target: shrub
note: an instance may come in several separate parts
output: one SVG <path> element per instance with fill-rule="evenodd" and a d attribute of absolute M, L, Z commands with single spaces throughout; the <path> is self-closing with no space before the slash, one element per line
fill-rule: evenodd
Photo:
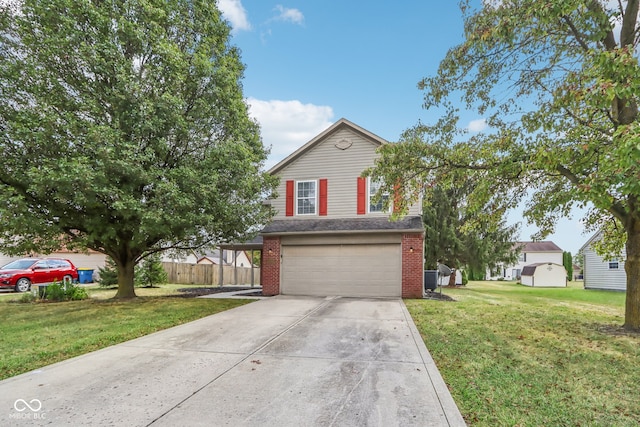
<path fill-rule="evenodd" d="M 87 290 L 78 285 L 70 283 L 62 283 L 54 282 L 46 287 L 45 289 L 43 298 L 50 301 L 59 301 L 82 300 L 88 298 Z"/>
<path fill-rule="evenodd" d="M 166 283 L 168 279 L 167 274 L 162 265 L 159 254 L 153 254 L 148 256 L 136 267 L 135 276 L 135 282 L 136 286 L 145 287 L 152 287 L 156 285 Z"/>
<path fill-rule="evenodd" d="M 468 277 L 467 272 L 466 270 L 462 270 L 461 273 L 462 280 L 462 284 L 463 286 L 467 284 L 469 280 Z"/>
<path fill-rule="evenodd" d="M 114 261 L 108 256 L 104 267 L 99 267 L 99 278 L 98 282 L 101 287 L 110 287 L 118 285 L 118 279 L 117 268 Z"/>
<path fill-rule="evenodd" d="M 24 292 L 20 297 L 18 301 L 20 303 L 31 303 L 35 301 L 36 299 L 36 295 L 31 292 Z"/>

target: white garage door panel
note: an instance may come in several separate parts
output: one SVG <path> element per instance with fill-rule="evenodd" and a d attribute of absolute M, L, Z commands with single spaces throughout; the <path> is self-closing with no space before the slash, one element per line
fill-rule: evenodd
<path fill-rule="evenodd" d="M 329 245 L 307 246 L 283 246 L 282 281 L 282 294 L 314 295 L 325 296 L 331 295 L 352 296 L 397 297 L 401 296 L 401 279 L 400 244 L 371 244 L 369 245 Z"/>

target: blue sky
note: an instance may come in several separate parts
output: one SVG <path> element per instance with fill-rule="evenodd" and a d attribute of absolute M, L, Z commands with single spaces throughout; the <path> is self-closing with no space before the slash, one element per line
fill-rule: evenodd
<path fill-rule="evenodd" d="M 300 0 L 286 3 L 266 0 L 218 0 L 219 7 L 233 27 L 232 43 L 240 48 L 246 68 L 243 88 L 252 116 L 261 123 L 263 142 L 272 150 L 266 167 L 273 165 L 338 120 L 343 117 L 389 141 L 397 141 L 401 133 L 421 120 L 433 123 L 439 115 L 422 108 L 422 93 L 416 86 L 421 79 L 434 73 L 448 49 L 461 41 L 463 35 L 461 14 L 456 1 L 441 1 L 407 0 L 396 2 L 374 0 L 367 2 L 329 0 L 319 1 Z M 578 219 L 560 221 L 556 233 L 548 237 L 563 249 L 575 254 L 588 237 Z M 518 209 L 509 215 L 509 223 L 523 221 L 520 240 L 528 240 L 537 229 L 524 221 Z M 474 132 L 484 129 L 483 118 L 470 112 L 462 115 L 462 124 Z"/>

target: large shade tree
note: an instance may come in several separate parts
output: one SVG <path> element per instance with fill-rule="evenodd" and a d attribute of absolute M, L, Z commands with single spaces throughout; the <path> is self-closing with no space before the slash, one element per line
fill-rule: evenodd
<path fill-rule="evenodd" d="M 627 282 L 625 328 L 640 330 L 640 123 L 638 117 L 638 98 L 640 94 L 640 68 L 638 62 L 638 0 L 620 1 L 588 0 L 488 0 L 460 2 L 464 18 L 464 41 L 449 50 L 435 74 L 418 83 L 425 92 L 426 108 L 438 107 L 443 114 L 437 123 L 430 125 L 419 124 L 404 135 L 402 143 L 384 146 L 376 174 L 384 176 L 387 182 L 402 182 L 407 201 L 416 197 L 418 188 L 438 177 L 440 185 L 455 185 L 457 169 L 484 178 L 469 201 L 473 206 L 499 210 L 505 205 L 527 201 L 526 216 L 540 227 L 540 237 L 553 230 L 557 219 L 569 214 L 575 205 L 586 209 L 585 221 L 591 230 L 602 229 L 606 232 L 601 249 L 616 254 L 625 245 Z M 490 131 L 472 135 L 464 133 L 458 123 L 460 109 L 477 110 L 486 120 Z"/>
<path fill-rule="evenodd" d="M 18 254 L 30 251 L 46 253 L 61 247 L 94 249 L 110 256 L 118 267 L 118 298 L 134 297 L 134 266 L 144 257 L 164 250 L 197 248 L 238 237 L 267 220 L 271 212 L 260 202 L 273 191 L 273 179 L 263 172 L 267 153 L 260 138 L 258 125 L 249 118 L 240 83 L 244 69 L 237 49 L 229 44 L 230 30 L 213 1 L 203 0 L 25 0 L 0 2 L 0 199 L 0 242 L 3 252 Z"/>

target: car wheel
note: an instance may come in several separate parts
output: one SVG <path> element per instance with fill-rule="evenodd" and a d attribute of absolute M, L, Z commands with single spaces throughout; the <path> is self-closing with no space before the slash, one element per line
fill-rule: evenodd
<path fill-rule="evenodd" d="M 31 283 L 29 279 L 25 278 L 21 278 L 16 282 L 15 289 L 18 292 L 25 292 L 29 290 L 31 285 Z"/>

